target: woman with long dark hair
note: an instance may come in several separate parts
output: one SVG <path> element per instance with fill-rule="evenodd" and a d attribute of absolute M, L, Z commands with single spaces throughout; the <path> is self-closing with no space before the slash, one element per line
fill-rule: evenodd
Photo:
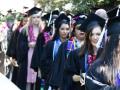
<path fill-rule="evenodd" d="M 100 58 L 96 61 L 88 71 L 86 77 L 86 90 L 95 90 L 93 89 L 98 90 L 120 90 L 120 17 L 118 16 L 119 17 L 115 17 L 111 19 L 109 19 L 108 24 L 108 38 L 106 44 L 106 46 L 104 51 Z"/>
<path fill-rule="evenodd" d="M 51 75 L 52 70 L 54 69 L 54 65 L 53 64 L 56 60 L 58 52 L 58 50 L 61 44 L 67 40 L 69 35 L 70 29 L 69 18 L 64 14 L 62 14 L 56 19 L 55 24 L 56 29 L 55 34 L 52 40 L 47 43 L 44 48 L 44 50 L 40 60 L 41 60 L 41 64 L 40 66 L 42 74 L 42 78 L 44 78 L 46 82 L 46 85 L 45 90 L 49 90 L 48 89 L 48 86 L 50 86 L 49 88 L 56 89 L 57 89 L 57 87 L 50 85 L 49 82 Z"/>
<path fill-rule="evenodd" d="M 84 81 L 84 74 L 95 60 L 96 60 L 98 54 L 96 45 L 102 31 L 102 29 L 104 25 L 105 20 L 94 14 L 90 14 L 86 20 L 85 20 L 81 26 L 81 28 L 83 24 L 84 25 L 87 27 L 84 29 L 86 33 L 86 37 L 85 42 L 82 47 L 78 49 L 71 52 L 68 58 L 68 62 L 67 60 L 65 67 L 65 72 L 66 74 L 69 78 L 69 85 L 66 90 L 85 90 Z"/>
<path fill-rule="evenodd" d="M 70 39 L 66 40 L 66 42 L 62 43 L 58 51 L 58 56 L 54 63 L 54 67 L 56 67 L 52 70 L 52 74 L 50 80 L 50 84 L 60 88 L 61 90 L 65 90 L 62 88 L 65 88 L 67 85 L 68 81 L 66 76 L 62 76 L 64 75 L 64 66 L 67 60 L 68 56 L 71 51 L 81 47 L 84 42 L 85 38 L 85 33 L 80 30 L 79 31 L 79 27 L 85 19 L 85 17 L 81 18 L 78 16 L 80 18 L 76 18 L 75 20 L 76 22 L 74 24 L 74 28 L 72 32 L 73 32 L 73 34 Z"/>

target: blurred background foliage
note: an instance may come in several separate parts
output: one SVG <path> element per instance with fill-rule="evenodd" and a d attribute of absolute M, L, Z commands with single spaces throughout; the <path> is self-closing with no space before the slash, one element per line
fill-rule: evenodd
<path fill-rule="evenodd" d="M 108 10 L 114 7 L 119 4 L 120 4 L 120 0 L 35 0 L 36 3 L 40 3 L 38 4 L 44 9 L 42 10 L 48 11 L 56 9 L 54 8 L 59 8 L 61 10 L 67 10 L 71 12 L 72 13 L 76 13 L 80 12 L 87 13 L 94 11 L 93 12 L 97 9 L 99 8 L 103 8 L 107 10 Z"/>

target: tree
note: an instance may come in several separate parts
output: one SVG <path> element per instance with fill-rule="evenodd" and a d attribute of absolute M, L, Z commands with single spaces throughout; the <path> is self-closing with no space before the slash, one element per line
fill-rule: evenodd
<path fill-rule="evenodd" d="M 72 8 L 71 12 L 76 13 L 80 12 L 87 13 L 88 13 L 95 10 L 99 8 L 105 8 L 107 10 L 112 8 L 120 3 L 120 0 L 34 0 L 37 2 L 43 7 L 41 8 L 45 8 L 48 7 L 49 8 L 48 11 L 49 9 L 54 10 L 55 8 L 59 8 L 60 10 L 64 9 L 62 8 L 65 4 L 69 3 L 72 3 L 73 5 L 73 10 Z"/>

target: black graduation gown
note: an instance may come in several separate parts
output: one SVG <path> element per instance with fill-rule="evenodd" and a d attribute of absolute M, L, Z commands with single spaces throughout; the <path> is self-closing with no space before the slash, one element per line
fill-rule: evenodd
<path fill-rule="evenodd" d="M 91 67 L 90 69 L 89 67 L 89 69 L 86 76 L 85 81 L 86 90 L 120 90 L 120 86 L 118 87 L 110 85 L 103 79 L 104 75 L 100 72 L 100 70 L 99 66 L 104 64 L 104 61 L 100 60 L 97 60 Z"/>
<path fill-rule="evenodd" d="M 80 49 L 76 49 L 76 50 L 70 52 L 69 57 L 68 55 L 68 59 L 65 65 L 65 73 L 67 76 L 69 81 L 67 82 L 69 82 L 67 86 L 64 86 L 64 89 L 60 89 L 63 90 L 85 90 L 85 87 L 80 85 L 80 82 L 74 82 L 72 78 L 73 75 L 80 75 L 80 71 L 81 73 L 85 73 L 85 60 L 84 56 L 79 56 Z"/>
<path fill-rule="evenodd" d="M 17 83 L 18 87 L 22 90 L 26 90 L 26 86 L 27 76 L 27 63 L 28 59 L 27 61 L 28 57 L 27 58 L 28 54 L 28 49 L 29 49 L 28 45 L 28 41 L 27 38 L 28 40 L 26 33 L 27 32 L 21 32 L 18 37 L 17 46 L 17 59 L 19 67 L 18 78 Z"/>
<path fill-rule="evenodd" d="M 7 53 L 6 54 L 10 57 L 14 58 L 16 61 L 16 53 L 17 53 L 16 49 L 17 45 L 17 41 L 19 33 L 19 30 L 15 30 L 12 35 L 11 38 L 10 42 L 8 46 Z M 18 67 L 13 67 L 12 78 L 12 83 L 13 81 L 16 85 L 17 83 L 17 77 L 18 71 Z"/>
<path fill-rule="evenodd" d="M 31 68 L 33 68 L 36 72 L 38 69 L 38 67 L 40 67 L 41 60 L 40 59 L 42 55 L 43 51 L 43 46 L 44 48 L 45 42 L 44 33 L 40 33 L 38 36 L 35 48 L 34 49 L 34 50 L 31 63 Z"/>
<path fill-rule="evenodd" d="M 12 35 L 11 38 L 10 42 L 9 43 L 8 48 L 6 54 L 7 55 L 10 57 L 14 58 L 15 60 L 16 58 L 16 51 L 17 41 L 19 33 L 19 30 L 15 30 Z"/>
<path fill-rule="evenodd" d="M 7 56 L 12 57 L 13 49 L 13 44 L 14 36 L 14 32 L 11 36 L 11 39 L 8 46 L 6 54 Z"/>
<path fill-rule="evenodd" d="M 53 61 L 53 55 L 52 51 L 53 53 L 54 41 L 49 41 L 44 47 L 43 53 L 42 53 L 40 66 L 42 77 L 43 78 L 46 80 L 46 84 L 47 82 L 48 84 L 49 80 L 51 73 Z"/>
<path fill-rule="evenodd" d="M 50 41 L 46 44 L 45 44 L 43 52 L 41 57 L 41 61 L 40 66 L 42 78 L 45 79 L 45 88 L 43 89 L 48 90 L 49 82 L 51 74 L 53 67 L 53 51 L 54 45 L 54 41 Z"/>
<path fill-rule="evenodd" d="M 40 59 L 42 55 L 43 51 L 43 48 L 45 44 L 44 31 L 42 34 L 41 32 L 38 36 L 36 44 L 34 50 L 31 63 L 31 68 L 35 70 L 37 72 L 38 71 L 38 67 L 40 67 L 41 60 Z M 39 90 L 40 88 L 41 83 L 39 82 L 41 82 L 41 78 L 39 77 L 37 77 L 36 84 L 36 90 Z"/>
<path fill-rule="evenodd" d="M 53 62 L 53 67 L 54 67 L 51 73 L 52 73 L 50 79 L 49 84 L 52 86 L 60 87 L 62 82 L 63 76 L 64 66 L 65 60 L 66 62 L 66 58 L 67 54 L 66 56 L 67 52 L 66 48 L 67 46 L 67 42 L 65 42 L 61 44 L 59 48 L 56 60 Z"/>

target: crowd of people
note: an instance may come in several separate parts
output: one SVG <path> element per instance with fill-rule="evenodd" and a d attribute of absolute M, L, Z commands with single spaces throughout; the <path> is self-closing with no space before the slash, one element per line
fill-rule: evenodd
<path fill-rule="evenodd" d="M 12 11 L 7 14 L 6 22 L 2 23 L 0 26 L 0 43 L 1 47 L 0 58 L 0 72 L 4 74 L 8 78 L 17 86 L 22 90 L 120 90 L 120 18 L 119 13 L 120 15 L 119 9 L 120 10 L 119 6 L 117 6 L 111 10 L 107 11 L 103 9 L 99 9 L 94 12 L 87 14 L 83 13 L 79 13 L 74 15 L 64 11 L 54 10 L 50 12 L 46 13 L 40 8 L 35 6 L 24 13 L 20 14 L 18 21 Z"/>

